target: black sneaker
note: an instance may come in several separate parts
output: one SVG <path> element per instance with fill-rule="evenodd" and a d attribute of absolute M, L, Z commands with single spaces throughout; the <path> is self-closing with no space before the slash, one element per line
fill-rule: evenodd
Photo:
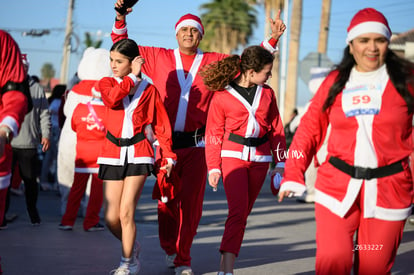
<path fill-rule="evenodd" d="M 85 230 L 85 231 L 89 232 L 102 231 L 105 229 L 103 225 L 99 223 L 96 224 L 96 225 Z"/>

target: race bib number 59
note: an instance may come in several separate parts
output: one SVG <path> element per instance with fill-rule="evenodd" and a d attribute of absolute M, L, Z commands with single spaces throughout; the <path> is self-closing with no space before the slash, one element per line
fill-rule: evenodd
<path fill-rule="evenodd" d="M 344 112 L 347 117 L 351 117 L 361 115 L 374 115 L 379 113 L 381 105 L 382 99 L 382 93 L 383 89 L 381 85 L 377 86 L 373 85 L 363 85 L 344 89 L 342 95 L 342 107 Z"/>

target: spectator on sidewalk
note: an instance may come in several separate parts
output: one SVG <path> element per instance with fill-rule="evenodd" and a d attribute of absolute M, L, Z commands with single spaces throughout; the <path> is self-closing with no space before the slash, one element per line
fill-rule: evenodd
<path fill-rule="evenodd" d="M 48 99 L 50 116 L 51 124 L 51 132 L 49 146 L 49 150 L 46 151 L 42 162 L 42 168 L 40 177 L 40 181 L 41 187 L 45 190 L 57 190 L 57 152 L 60 136 L 61 130 L 59 124 L 59 110 L 61 102 L 61 98 L 66 90 L 66 85 L 62 84 L 58 84 L 53 88 L 51 96 Z"/>

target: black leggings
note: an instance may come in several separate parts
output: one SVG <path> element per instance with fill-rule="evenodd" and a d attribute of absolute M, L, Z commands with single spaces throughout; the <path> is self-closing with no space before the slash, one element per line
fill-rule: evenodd
<path fill-rule="evenodd" d="M 21 149 L 13 148 L 12 171 L 12 176 L 11 183 L 13 180 L 13 174 L 16 164 L 19 166 L 19 172 L 22 179 L 25 185 L 25 192 L 26 206 L 30 217 L 37 215 L 37 203 L 39 190 L 37 180 L 37 166 L 38 164 L 37 149 Z M 6 209 L 5 214 L 8 210 L 10 205 L 10 192 L 11 184 L 10 184 L 6 200 Z"/>

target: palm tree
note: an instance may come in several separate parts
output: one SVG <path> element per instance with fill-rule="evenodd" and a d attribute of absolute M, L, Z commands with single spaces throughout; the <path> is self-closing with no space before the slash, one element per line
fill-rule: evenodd
<path fill-rule="evenodd" d="M 257 25 L 256 12 L 255 8 L 253 6 L 242 0 L 214 0 L 200 6 L 200 10 L 202 11 L 201 17 L 205 30 L 205 35 L 200 46 L 200 48 L 206 51 L 215 51 L 230 54 L 240 46 L 244 46 L 248 44 L 253 32 L 253 28 Z"/>
<path fill-rule="evenodd" d="M 102 44 L 102 39 L 98 38 L 95 40 L 93 39 L 91 34 L 89 32 L 85 32 L 85 39 L 84 43 L 87 49 L 89 47 L 100 48 Z"/>
<path fill-rule="evenodd" d="M 284 107 L 285 105 L 283 116 L 284 120 L 288 119 L 291 115 L 296 106 L 297 82 L 298 69 L 299 47 L 299 43 L 301 30 L 302 12 L 302 4 L 303 0 L 293 0 L 292 12 L 291 16 L 290 33 L 288 64 L 286 88 Z"/>

